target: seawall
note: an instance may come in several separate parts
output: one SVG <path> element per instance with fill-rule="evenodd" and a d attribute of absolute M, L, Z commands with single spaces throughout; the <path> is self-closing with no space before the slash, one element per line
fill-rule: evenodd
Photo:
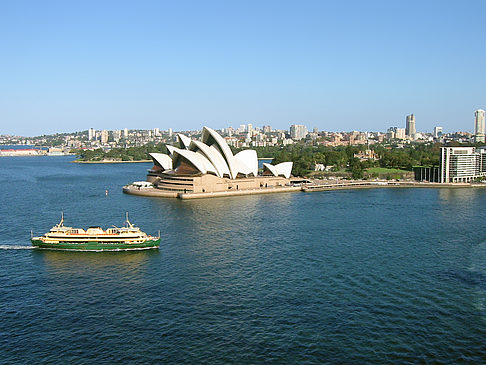
<path fill-rule="evenodd" d="M 411 182 L 380 182 L 358 181 L 352 182 L 337 182 L 329 183 L 317 182 L 313 184 L 298 186 L 290 186 L 272 187 L 256 189 L 223 191 L 221 192 L 208 192 L 192 193 L 174 192 L 166 191 L 154 188 L 140 188 L 130 185 L 123 187 L 123 192 L 128 194 L 142 196 L 168 198 L 176 198 L 186 200 L 195 199 L 237 196 L 293 192 L 309 192 L 356 189 L 391 188 L 486 188 L 486 184 L 450 183 L 435 183 Z"/>

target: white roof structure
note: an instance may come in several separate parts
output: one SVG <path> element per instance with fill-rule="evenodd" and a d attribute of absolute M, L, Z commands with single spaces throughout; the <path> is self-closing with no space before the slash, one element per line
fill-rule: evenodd
<path fill-rule="evenodd" d="M 255 150 L 243 150 L 233 156 L 236 161 L 238 166 L 238 171 L 243 174 L 248 175 L 252 173 L 256 177 L 258 173 L 258 159 L 257 154 Z"/>
<path fill-rule="evenodd" d="M 164 170 L 168 170 L 172 169 L 172 158 L 169 156 L 165 154 L 159 153 L 149 153 L 149 154 L 152 158 L 154 164 Z"/>
<path fill-rule="evenodd" d="M 191 139 L 188 137 L 184 135 L 179 133 L 180 134 L 177 134 L 179 144 L 180 148 L 184 149 L 188 149 L 191 142 Z"/>
<path fill-rule="evenodd" d="M 185 160 L 196 169 L 203 174 L 212 173 L 216 174 L 216 169 L 212 163 L 201 153 L 199 153 L 184 149 L 175 148 L 172 159 L 175 170 L 180 164 L 180 162 Z"/>
<path fill-rule="evenodd" d="M 272 165 L 267 163 L 263 163 L 263 167 L 265 171 L 266 170 L 270 172 L 275 176 L 283 176 L 286 178 L 290 178 L 293 162 L 284 162 L 276 165 Z"/>
<path fill-rule="evenodd" d="M 208 127 L 204 127 L 202 134 L 202 142 L 206 144 L 210 147 L 214 145 L 219 151 L 225 160 L 230 172 L 230 176 L 233 180 L 237 177 L 238 171 L 237 164 L 234 160 L 234 157 L 232 153 L 230 148 L 226 142 L 217 132 L 212 129 Z"/>
<path fill-rule="evenodd" d="M 230 174 L 228 167 L 224 159 L 217 149 L 212 146 L 210 147 L 202 142 L 198 141 L 192 141 L 189 147 L 190 150 L 196 152 L 198 151 L 204 154 L 204 155 L 214 166 L 219 177 L 229 176 Z"/>
<path fill-rule="evenodd" d="M 152 153 L 150 154 L 155 164 L 165 170 L 172 170 L 176 173 L 185 174 L 195 174 L 199 173 L 204 174 L 210 173 L 222 178 L 223 177 L 228 177 L 235 180 L 238 176 L 258 176 L 258 160 L 256 151 L 252 150 L 244 150 L 234 155 L 225 140 L 217 132 L 210 128 L 204 127 L 202 133 L 202 141 L 191 140 L 190 138 L 181 134 L 177 135 L 180 148 L 167 145 L 169 155 L 158 153 Z M 275 176 L 282 176 L 289 177 L 292 169 L 292 162 L 285 162 L 275 166 L 264 163 L 264 168 Z"/>
<path fill-rule="evenodd" d="M 176 147 L 169 145 L 165 146 L 167 147 L 169 154 L 169 156 L 172 156 L 174 151 L 176 148 Z"/>

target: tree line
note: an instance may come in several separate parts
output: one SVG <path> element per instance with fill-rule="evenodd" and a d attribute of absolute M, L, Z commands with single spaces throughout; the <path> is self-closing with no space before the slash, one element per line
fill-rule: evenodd
<path fill-rule="evenodd" d="M 288 161 L 293 161 L 292 175 L 297 176 L 307 176 L 314 168 L 315 164 L 321 164 L 327 167 L 332 166 L 334 171 L 343 170 L 349 172 L 353 178 L 362 178 L 366 169 L 373 167 L 379 167 L 412 171 L 412 167 L 418 165 L 438 165 L 441 143 L 425 144 L 413 144 L 396 147 L 380 145 L 367 146 L 363 145 L 355 146 L 340 146 L 334 147 L 319 145 L 310 145 L 302 143 L 297 143 L 292 145 L 284 146 L 253 147 L 260 158 L 273 158 L 273 164 Z M 106 152 L 101 149 L 91 150 L 75 150 L 80 161 L 98 161 L 107 160 L 134 161 L 150 159 L 149 152 L 167 153 L 166 145 L 162 143 L 155 144 L 151 143 L 139 147 L 114 148 Z M 358 152 L 362 152 L 368 148 L 372 149 L 377 156 L 377 160 L 370 159 L 362 161 L 355 156 Z M 235 154 L 242 149 L 232 148 Z"/>

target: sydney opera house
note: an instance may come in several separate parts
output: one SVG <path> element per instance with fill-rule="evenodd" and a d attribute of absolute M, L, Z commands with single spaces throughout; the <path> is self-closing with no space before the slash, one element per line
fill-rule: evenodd
<path fill-rule="evenodd" d="M 147 180 L 157 189 L 164 192 L 177 194 L 182 193 L 204 193 L 267 188 L 288 185 L 292 167 L 292 162 L 286 162 L 275 165 L 264 163 L 262 175 L 258 175 L 258 160 L 256 150 L 244 150 L 234 155 L 223 137 L 210 128 L 204 126 L 201 140 L 193 140 L 186 136 L 181 134 L 177 136 L 179 147 L 167 146 L 169 154 L 155 153 L 150 153 L 154 166 L 148 171 Z"/>

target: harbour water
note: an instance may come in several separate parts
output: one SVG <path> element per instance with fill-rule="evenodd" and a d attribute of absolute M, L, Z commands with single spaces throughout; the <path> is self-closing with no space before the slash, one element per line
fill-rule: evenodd
<path fill-rule="evenodd" d="M 188 201 L 139 197 L 121 194 L 123 184 L 144 179 L 149 164 L 120 164 L 86 165 L 69 163 L 73 157 L 10 157 L 0 159 L 0 364 L 50 363 L 103 364 L 123 363 L 358 363 L 479 362 L 486 360 L 486 189 L 375 189 L 248 196 Z M 30 232 L 43 233 L 59 220 L 63 210 L 66 226 L 121 225 L 128 210 L 132 221 L 148 233 L 162 232 L 160 251 L 93 253 L 30 250 Z"/>

